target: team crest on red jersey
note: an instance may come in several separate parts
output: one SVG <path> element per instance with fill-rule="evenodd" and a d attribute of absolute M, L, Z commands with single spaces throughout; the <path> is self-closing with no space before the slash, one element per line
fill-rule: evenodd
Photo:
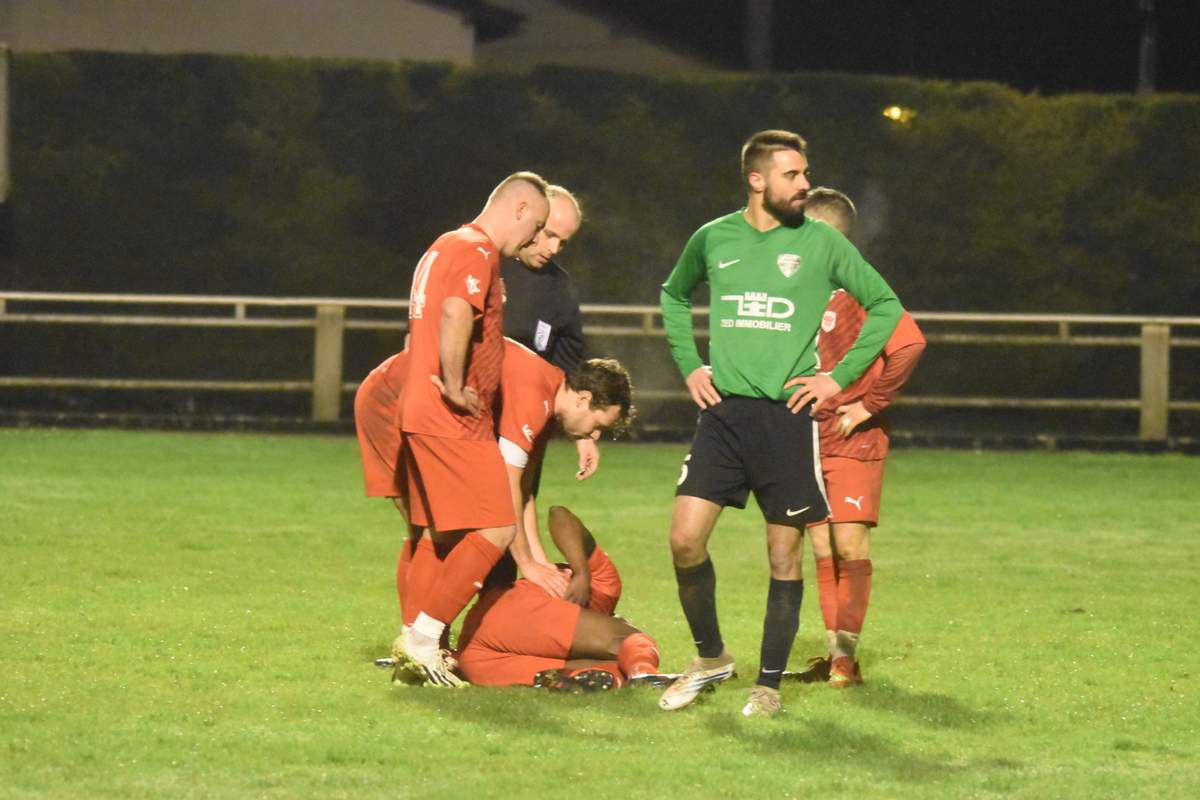
<path fill-rule="evenodd" d="M 784 253 L 777 256 L 777 265 L 784 277 L 789 278 L 793 276 L 800 268 L 802 264 L 802 257 L 797 254 Z"/>
<path fill-rule="evenodd" d="M 821 330 L 827 333 L 830 332 L 835 328 L 837 319 L 837 313 L 834 311 L 826 310 L 823 315 L 821 323 Z"/>

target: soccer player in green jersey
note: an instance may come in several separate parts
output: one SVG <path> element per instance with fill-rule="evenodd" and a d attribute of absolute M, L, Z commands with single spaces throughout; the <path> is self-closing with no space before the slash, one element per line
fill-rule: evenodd
<path fill-rule="evenodd" d="M 715 574 L 706 544 L 724 506 L 743 507 L 752 490 L 765 517 L 770 577 L 758 678 L 741 713 L 770 716 L 780 710 L 779 684 L 798 628 L 803 587 L 800 543 L 805 524 L 827 518 L 815 424 L 810 414 L 869 367 L 897 325 L 903 310 L 894 292 L 845 237 L 830 226 L 805 220 L 804 209 L 809 187 L 805 141 L 789 131 L 767 130 L 752 135 L 742 148 L 742 171 L 748 192 L 747 207 L 707 223 L 692 235 L 661 291 L 661 306 L 670 350 L 700 411 L 696 433 L 677 485 L 670 539 L 681 604 L 700 654 L 658 701 L 665 710 L 688 706 L 705 687 L 733 676 L 734 663 L 720 636 L 715 599 Z M 839 364 L 818 366 L 816 342 L 823 313 L 833 291 L 844 287 L 868 312 L 860 335 Z M 702 282 L 710 284 L 709 367 L 703 363 L 695 342 L 690 312 L 692 291 Z"/>

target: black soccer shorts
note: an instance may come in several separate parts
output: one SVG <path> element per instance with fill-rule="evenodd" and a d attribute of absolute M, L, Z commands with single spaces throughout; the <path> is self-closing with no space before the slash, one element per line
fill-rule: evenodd
<path fill-rule="evenodd" d="M 749 492 L 753 491 L 767 522 L 802 528 L 808 523 L 826 519 L 829 511 L 822 478 L 816 423 L 805 410 L 793 415 L 784 402 L 727 395 L 720 403 L 701 412 L 690 452 L 684 461 L 675 495 L 698 497 L 720 505 L 744 508 Z"/>

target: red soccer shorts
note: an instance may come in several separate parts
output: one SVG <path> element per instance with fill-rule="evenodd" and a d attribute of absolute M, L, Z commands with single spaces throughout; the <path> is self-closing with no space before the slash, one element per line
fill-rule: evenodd
<path fill-rule="evenodd" d="M 459 656 L 459 669 L 470 683 L 483 686 L 530 685 L 538 671 L 563 668 L 568 659 L 581 610 L 580 606 L 550 595 L 539 587 L 525 580 L 519 580 L 515 584 L 486 591 L 464 621 Z M 610 615 L 619 600 L 621 586 L 618 571 L 605 553 L 597 546 L 588 561 L 592 576 L 590 610 Z"/>
<path fill-rule="evenodd" d="M 405 432 L 402 437 L 401 460 L 407 472 L 409 516 L 413 525 L 433 528 L 440 532 L 484 529 L 515 525 L 514 506 L 505 465 L 496 440 L 451 439 Z"/>
<path fill-rule="evenodd" d="M 830 521 L 835 523 L 848 522 L 862 523 L 872 527 L 878 524 L 884 466 L 884 460 L 865 461 L 837 456 L 822 456 L 821 461 L 830 510 Z"/>
<path fill-rule="evenodd" d="M 363 470 L 365 491 L 368 497 L 403 497 L 407 491 L 407 478 L 403 471 L 401 455 L 401 432 L 395 420 L 399 396 L 387 382 L 385 368 L 389 361 L 370 373 L 356 392 L 354 410 L 357 436 Z"/>

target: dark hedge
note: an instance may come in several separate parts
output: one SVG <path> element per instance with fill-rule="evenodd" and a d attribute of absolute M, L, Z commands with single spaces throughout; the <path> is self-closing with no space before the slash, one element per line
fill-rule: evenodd
<path fill-rule="evenodd" d="M 453 69 L 447 66 L 73 53 L 14 56 L 12 71 L 13 190 L 5 215 L 0 285 L 7 289 L 404 297 L 416 259 L 435 235 L 472 217 L 496 180 L 517 169 L 533 169 L 578 191 L 589 219 L 564 259 L 587 301 L 651 303 L 686 238 L 700 223 L 742 204 L 736 154 L 744 136 L 762 127 L 787 127 L 807 136 L 815 180 L 847 191 L 861 206 L 860 246 L 913 309 L 1195 314 L 1200 301 L 1200 96 L 1027 96 L 998 85 L 823 74 L 659 79 L 556 67 L 521 73 Z M 892 123 L 880 111 L 893 102 L 917 110 L 910 124 Z"/>

